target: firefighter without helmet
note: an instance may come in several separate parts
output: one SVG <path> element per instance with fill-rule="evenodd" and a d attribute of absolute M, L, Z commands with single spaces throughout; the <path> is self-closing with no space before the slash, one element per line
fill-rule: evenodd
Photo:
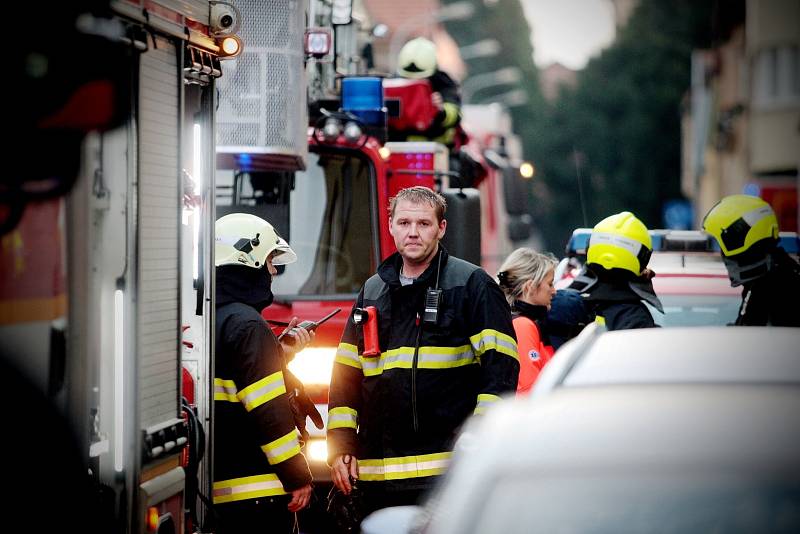
<path fill-rule="evenodd" d="M 215 266 L 232 265 L 240 265 L 258 269 L 265 265 L 266 260 L 273 251 L 278 251 L 272 261 L 273 265 L 283 265 L 297 261 L 297 256 L 284 239 L 279 236 L 271 224 L 255 215 L 240 213 L 234 213 L 223 216 L 215 222 Z"/>
<path fill-rule="evenodd" d="M 427 39 L 419 37 L 406 43 L 400 51 L 398 59 L 398 70 L 400 75 L 406 78 L 415 79 L 422 79 L 427 78 L 434 74 L 437 68 L 436 51 L 436 47 L 434 43 Z"/>
<path fill-rule="evenodd" d="M 587 253 L 587 263 L 601 266 L 608 270 L 616 268 L 626 270 L 637 276 L 643 271 L 649 261 L 652 250 L 652 241 L 645 225 L 631 213 L 626 211 L 607 217 L 601 221 L 593 228 Z"/>

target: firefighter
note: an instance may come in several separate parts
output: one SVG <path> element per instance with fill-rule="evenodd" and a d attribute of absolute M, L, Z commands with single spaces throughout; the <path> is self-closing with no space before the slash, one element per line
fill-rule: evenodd
<path fill-rule="evenodd" d="M 653 288 L 651 280 L 655 273 L 646 268 L 652 252 L 652 242 L 646 226 L 630 212 L 622 212 L 603 219 L 592 229 L 587 254 L 587 264 L 569 287 L 581 293 L 588 308 L 595 316 L 595 321 L 604 325 L 609 330 L 615 330 L 656 327 L 654 319 L 647 307 L 645 301 L 663 314 L 663 307 Z"/>
<path fill-rule="evenodd" d="M 714 237 L 718 243 L 733 287 L 743 286 L 742 300 L 735 325 L 749 325 L 800 326 L 800 313 L 797 306 L 800 301 L 800 266 L 778 244 L 779 230 L 776 215 L 768 203 L 757 197 L 745 195 L 731 195 L 722 199 L 708 212 L 703 221 L 703 229 Z"/>
<path fill-rule="evenodd" d="M 480 413 L 504 394 L 514 391 L 518 380 L 519 364 L 510 310 L 499 287 L 485 270 L 448 254 L 439 243 L 446 230 L 444 197 L 426 187 L 412 187 L 400 191 L 390 202 L 390 231 L 398 251 L 387 258 L 360 291 L 337 350 L 329 393 L 328 448 L 333 482 L 342 493 L 350 494 L 355 480 L 367 513 L 383 507 L 416 503 L 446 469 L 452 457 L 453 441 L 458 427 L 473 413 Z M 367 334 L 369 321 L 377 321 L 377 346 Z M 355 322 L 366 315 L 360 311 L 375 311 L 360 327 Z"/>
<path fill-rule="evenodd" d="M 234 213 L 220 218 L 215 225 L 215 258 L 216 274 L 214 476 L 213 499 L 220 534 L 246 532 L 296 532 L 295 513 L 308 505 L 312 493 L 311 474 L 301 448 L 287 390 L 287 381 L 283 348 L 259 312 L 272 302 L 271 281 L 277 271 L 274 266 L 294 262 L 297 256 L 267 221 L 250 214 Z M 295 328 L 296 346 L 300 349 L 312 339 L 305 329 Z M 295 317 L 290 324 L 290 328 L 296 325 Z"/>
<path fill-rule="evenodd" d="M 438 69 L 436 54 L 436 45 L 428 39 L 418 37 L 406 43 L 400 51 L 398 59 L 398 72 L 400 76 L 410 79 L 425 79 L 429 81 L 432 91 L 432 101 L 435 107 L 439 110 L 428 130 L 396 140 L 421 141 L 438 141 L 452 149 L 457 135 L 457 127 L 460 123 L 461 117 L 461 99 L 459 86 L 449 75 Z"/>
<path fill-rule="evenodd" d="M 498 275 L 499 285 L 504 292 L 512 310 L 513 323 L 517 339 L 520 358 L 520 370 L 517 391 L 517 396 L 523 396 L 529 393 L 541 370 L 555 353 L 547 331 L 542 328 L 542 322 L 546 317 L 555 293 L 553 282 L 557 260 L 551 255 L 539 253 L 529 248 L 519 248 L 512 252 L 501 266 Z"/>

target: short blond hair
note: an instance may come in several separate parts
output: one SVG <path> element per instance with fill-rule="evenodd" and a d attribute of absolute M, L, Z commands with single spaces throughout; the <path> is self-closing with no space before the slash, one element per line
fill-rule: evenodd
<path fill-rule="evenodd" d="M 506 258 L 497 274 L 499 284 L 506 296 L 507 301 L 511 304 L 521 296 L 523 291 L 523 285 L 530 279 L 537 285 L 543 282 L 550 270 L 555 268 L 558 262 L 555 256 L 550 253 L 540 253 L 530 248 L 523 247 L 515 250 Z"/>
<path fill-rule="evenodd" d="M 438 223 L 444 220 L 447 204 L 445 198 L 439 193 L 429 188 L 421 186 L 414 186 L 399 190 L 396 196 L 390 199 L 389 212 L 390 220 L 393 220 L 397 203 L 403 200 L 416 204 L 427 204 L 435 209 Z"/>

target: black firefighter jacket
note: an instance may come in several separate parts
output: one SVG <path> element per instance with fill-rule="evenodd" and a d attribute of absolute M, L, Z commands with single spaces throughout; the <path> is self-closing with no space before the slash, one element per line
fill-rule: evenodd
<path fill-rule="evenodd" d="M 800 326 L 800 311 L 797 306 L 800 301 L 800 267 L 783 249 L 778 247 L 770 253 L 770 270 L 765 275 L 743 285 L 742 301 L 735 325 L 752 326 L 768 325 L 777 326 Z"/>
<path fill-rule="evenodd" d="M 284 378 L 285 364 L 280 344 L 258 311 L 271 302 L 270 278 L 266 270 L 237 266 L 217 267 L 216 334 L 215 376 L 214 380 L 215 420 L 213 503 L 217 504 L 285 494 L 311 483 L 311 476 L 305 457 L 301 454 L 297 431 L 288 400 Z"/>
<path fill-rule="evenodd" d="M 379 265 L 378 273 L 365 282 L 355 306 L 376 306 L 379 324 L 380 356 L 363 356 L 364 345 L 362 329 L 349 319 L 336 355 L 329 396 L 328 445 L 330 462 L 339 454 L 353 454 L 358 458 L 359 480 L 383 483 L 386 490 L 427 489 L 449 464 L 455 433 L 469 415 L 483 411 L 503 394 L 515 391 L 519 372 L 517 349 L 509 307 L 499 287 L 483 270 L 458 258 L 450 257 L 442 248 L 425 272 L 412 285 L 402 286 L 399 281 L 400 255 L 396 253 Z M 436 324 L 427 324 L 417 318 L 422 315 L 426 290 L 435 287 L 440 256 L 441 266 L 438 286 L 443 291 Z"/>

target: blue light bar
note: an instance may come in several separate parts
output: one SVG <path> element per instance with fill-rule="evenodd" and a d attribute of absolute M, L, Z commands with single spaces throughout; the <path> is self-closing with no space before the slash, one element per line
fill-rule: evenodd
<path fill-rule="evenodd" d="M 355 115 L 367 125 L 384 125 L 386 118 L 386 110 L 384 106 L 382 80 L 377 77 L 351 77 L 342 79 L 342 111 L 350 112 Z"/>

